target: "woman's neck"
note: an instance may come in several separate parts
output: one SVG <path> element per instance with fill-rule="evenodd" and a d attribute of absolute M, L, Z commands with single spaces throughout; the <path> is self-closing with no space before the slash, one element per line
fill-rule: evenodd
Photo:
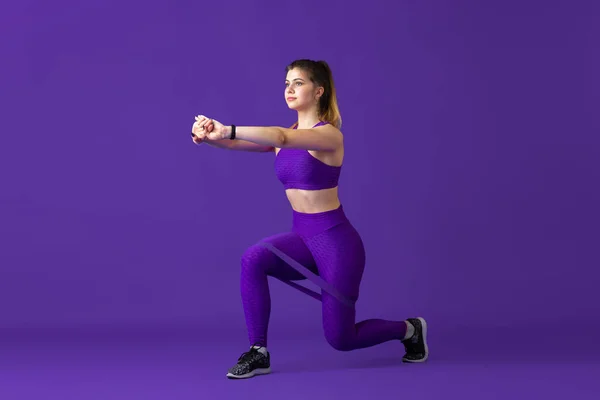
<path fill-rule="evenodd" d="M 317 114 L 314 110 L 311 110 L 306 112 L 302 111 L 298 111 L 298 124 L 297 129 L 309 129 L 311 128 L 320 122 L 320 120 Z"/>

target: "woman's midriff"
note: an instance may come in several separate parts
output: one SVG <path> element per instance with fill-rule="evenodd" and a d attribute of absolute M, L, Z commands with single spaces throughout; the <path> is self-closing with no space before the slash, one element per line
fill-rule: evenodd
<path fill-rule="evenodd" d="M 310 190 L 290 189 L 286 190 L 286 194 L 292 208 L 295 211 L 303 213 L 317 213 L 324 212 L 336 209 L 340 206 L 340 201 L 338 197 L 338 189 L 336 186 L 335 188 L 318 190 Z"/>

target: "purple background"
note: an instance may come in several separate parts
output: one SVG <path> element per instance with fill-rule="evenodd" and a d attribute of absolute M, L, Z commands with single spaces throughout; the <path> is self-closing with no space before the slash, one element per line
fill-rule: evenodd
<path fill-rule="evenodd" d="M 221 385 L 224 372 L 247 345 L 238 285 L 240 257 L 245 248 L 265 236 L 290 229 L 291 209 L 273 172 L 273 155 L 225 151 L 192 144 L 189 134 L 194 115 L 205 114 L 227 124 L 290 126 L 296 116 L 284 104 L 284 67 L 295 58 L 326 59 L 332 67 L 342 114 L 347 153 L 339 190 L 346 212 L 363 237 L 368 259 L 357 310 L 359 318 L 403 319 L 417 314 L 426 316 L 431 324 L 432 361 L 477 358 L 517 360 L 597 356 L 593 340 L 582 349 L 581 341 L 600 334 L 598 280 L 600 225 L 599 99 L 599 10 L 593 2 L 380 1 L 354 5 L 344 1 L 144 2 L 91 1 L 31 2 L 10 5 L 1 15 L 2 121 L 0 215 L 0 298 L 4 344 L 27 339 L 114 337 L 188 337 L 192 344 L 222 342 L 221 359 L 208 370 Z M 318 348 L 345 366 L 354 355 L 337 353 L 323 345 L 319 303 L 272 280 L 273 311 L 270 330 L 281 355 L 298 339 L 306 352 Z M 358 351 L 363 359 L 382 350 Z"/>

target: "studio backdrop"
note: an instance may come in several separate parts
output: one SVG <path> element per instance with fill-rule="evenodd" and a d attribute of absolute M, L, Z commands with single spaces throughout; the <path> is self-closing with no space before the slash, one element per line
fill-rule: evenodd
<path fill-rule="evenodd" d="M 339 195 L 347 215 L 365 240 L 367 263 L 356 318 L 402 319 L 417 315 L 427 316 L 437 338 L 474 328 L 490 333 L 533 328 L 538 336 L 556 331 L 566 319 L 578 318 L 591 327 L 599 324 L 597 282 L 599 225 L 598 48 L 591 45 L 593 10 L 583 2 L 511 2 L 380 1 L 357 4 L 340 1 L 279 2 L 275 1 L 203 2 L 157 0 L 152 2 L 76 1 L 46 2 L 37 0 L 4 6 L 12 9 L 2 17 L 2 118 L 0 210 L 0 324 L 3 332 L 106 327 L 185 330 L 195 325 L 207 336 L 246 340 L 239 288 L 240 259 L 245 249 L 266 236 L 291 229 L 291 209 L 273 169 L 274 154 L 232 152 L 193 144 L 189 135 L 196 115 L 203 114 L 227 124 L 290 127 L 297 117 L 284 101 L 285 66 L 297 58 L 326 60 L 332 68 L 342 116 L 346 150 Z M 272 279 L 273 311 L 271 325 L 274 337 L 299 337 L 309 331 L 321 334 L 320 303 Z"/>

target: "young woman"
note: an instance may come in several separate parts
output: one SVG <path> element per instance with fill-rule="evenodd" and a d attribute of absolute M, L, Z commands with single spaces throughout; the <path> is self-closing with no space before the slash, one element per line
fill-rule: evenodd
<path fill-rule="evenodd" d="M 266 348 L 271 302 L 267 276 L 274 277 L 306 293 L 308 289 L 292 281 L 304 280 L 311 273 L 320 280 L 323 290 L 320 295 L 310 294 L 322 301 L 322 315 L 325 338 L 332 347 L 340 351 L 348 351 L 372 346 L 396 339 L 405 346 L 404 362 L 423 362 L 428 358 L 427 327 L 424 318 L 410 318 L 404 321 L 371 319 L 355 323 L 355 306 L 365 265 L 365 252 L 361 238 L 345 215 L 338 196 L 338 181 L 344 156 L 344 146 L 334 84 L 330 68 L 325 61 L 297 60 L 287 66 L 284 96 L 289 108 L 297 111 L 298 120 L 291 128 L 273 127 L 226 126 L 215 120 L 204 116 L 198 116 L 192 128 L 193 142 L 234 150 L 275 153 L 275 171 L 285 190 L 292 209 L 292 231 L 269 236 L 246 250 L 241 260 L 241 294 L 251 349 L 243 353 L 226 376 L 232 378 L 246 378 L 270 372 L 270 355 Z"/>

